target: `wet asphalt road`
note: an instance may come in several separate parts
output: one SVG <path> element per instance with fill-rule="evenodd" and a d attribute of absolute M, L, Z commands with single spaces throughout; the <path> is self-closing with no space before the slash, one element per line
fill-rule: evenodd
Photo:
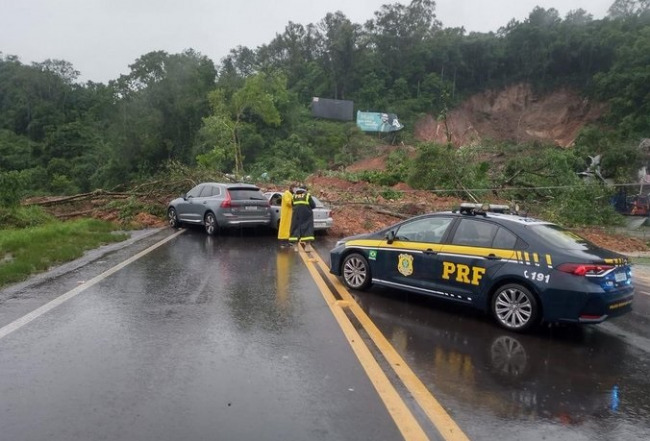
<path fill-rule="evenodd" d="M 7 440 L 341 440 L 353 439 L 396 440 L 399 434 L 347 344 L 298 256 L 289 250 L 278 255 L 275 241 L 268 237 L 210 237 L 192 232 L 182 235 L 53 310 L 0 340 L 0 439 Z M 78 273 L 72 284 L 88 278 Z M 70 281 L 56 281 L 45 285 L 61 284 L 70 286 Z M 13 318 L 1 314 L 2 326 Z"/>
<path fill-rule="evenodd" d="M 278 249 L 274 236 L 246 233 L 212 238 L 192 229 L 0 339 L 0 440 L 394 440 L 403 439 L 352 351 L 297 253 Z M 471 440 L 650 440 L 650 295 L 637 294 L 634 313 L 597 326 L 546 328 L 526 336 L 500 330 L 485 316 L 436 301 L 388 289 L 353 293 L 357 301 Z M 0 329 L 174 232 L 166 229 L 124 247 L 101 251 L 28 282 L 0 291 Z M 333 241 L 322 236 L 315 246 L 324 258 Z M 650 292 L 650 288 L 637 281 L 637 291 Z"/>

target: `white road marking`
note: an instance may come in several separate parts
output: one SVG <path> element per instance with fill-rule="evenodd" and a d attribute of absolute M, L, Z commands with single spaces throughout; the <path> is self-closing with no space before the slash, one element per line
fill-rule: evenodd
<path fill-rule="evenodd" d="M 1 328 L 0 329 L 0 339 L 17 330 L 44 314 L 79 294 L 88 288 L 94 285 L 159 247 L 183 233 L 186 230 L 181 230 L 146 249 L 88 281 L 36 309 L 33 311 Z"/>

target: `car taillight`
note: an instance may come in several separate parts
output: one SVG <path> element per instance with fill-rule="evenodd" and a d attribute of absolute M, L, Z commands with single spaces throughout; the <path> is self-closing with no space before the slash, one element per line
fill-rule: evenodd
<path fill-rule="evenodd" d="M 222 201 L 221 206 L 223 208 L 231 208 L 232 204 L 232 202 L 231 197 L 229 192 L 226 192 L 226 196 L 224 200 Z"/>
<path fill-rule="evenodd" d="M 563 272 L 579 276 L 588 276 L 593 275 L 597 276 L 602 274 L 614 268 L 614 265 L 594 264 L 585 264 L 569 263 L 560 264 L 556 269 Z"/>

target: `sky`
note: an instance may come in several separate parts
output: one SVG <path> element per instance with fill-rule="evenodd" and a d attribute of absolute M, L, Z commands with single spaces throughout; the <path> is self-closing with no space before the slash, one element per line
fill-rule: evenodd
<path fill-rule="evenodd" d="M 301 0 L 13 0 L 0 0 L 0 55 L 16 55 L 23 64 L 54 59 L 69 61 L 80 74 L 79 81 L 106 82 L 130 72 L 129 65 L 141 56 L 153 51 L 162 50 L 174 55 L 190 48 L 208 57 L 216 64 L 236 46 L 245 46 L 254 49 L 261 45 L 270 43 L 275 36 L 282 33 L 289 21 L 304 25 L 321 21 L 327 13 L 340 11 L 354 23 L 363 24 L 372 18 L 382 5 L 400 3 L 408 5 L 410 0 L 333 0 L 323 1 Z M 569 11 L 582 8 L 596 19 L 604 18 L 613 0 L 436 0 L 436 15 L 445 27 L 464 27 L 467 32 L 495 32 L 513 19 L 523 21 L 536 6 L 556 9 L 563 19 Z"/>

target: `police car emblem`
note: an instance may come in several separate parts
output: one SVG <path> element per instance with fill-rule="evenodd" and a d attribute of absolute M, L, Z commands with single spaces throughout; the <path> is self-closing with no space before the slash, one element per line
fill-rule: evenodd
<path fill-rule="evenodd" d="M 405 276 L 410 276 L 413 272 L 413 256 L 406 254 L 400 254 L 398 264 L 398 271 Z"/>

